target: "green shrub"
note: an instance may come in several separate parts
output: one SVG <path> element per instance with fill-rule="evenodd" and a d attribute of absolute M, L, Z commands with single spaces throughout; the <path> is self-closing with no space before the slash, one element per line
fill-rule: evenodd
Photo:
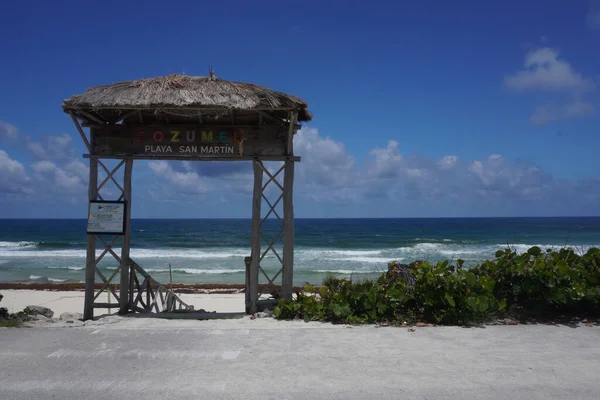
<path fill-rule="evenodd" d="M 0 327 L 17 327 L 21 326 L 23 322 L 29 320 L 30 316 L 33 312 L 28 308 L 26 308 L 22 311 L 15 313 L 8 313 L 7 309 L 3 307 L 0 307 Z M 4 298 L 0 293 L 0 301 Z"/>
<path fill-rule="evenodd" d="M 9 318 L 9 314 L 7 309 L 4 307 L 0 307 L 0 320 L 4 320 Z M 0 293 L 0 302 L 2 301 L 3 297 L 2 293 L 1 295 Z"/>
<path fill-rule="evenodd" d="M 425 319 L 429 322 L 445 324 L 463 324 L 482 321 L 494 315 L 505 308 L 506 302 L 505 298 L 498 299 L 494 294 L 495 280 L 488 276 L 479 276 L 471 271 L 466 270 L 461 267 L 456 268 L 450 265 L 447 260 L 433 265 L 426 262 L 416 264 L 413 268 L 416 278 L 413 300 L 414 307 L 421 308 Z"/>
<path fill-rule="evenodd" d="M 552 313 L 592 312 L 600 305 L 600 249 L 593 248 L 583 255 L 579 255 L 571 248 L 564 248 L 558 251 L 549 249 L 544 252 L 538 247 L 532 247 L 527 252 L 519 254 L 509 249 L 498 251 L 495 260 L 486 261 L 472 270 L 479 276 L 485 276 L 493 278 L 497 283 L 494 293 L 495 297 L 505 297 L 510 309 L 526 314 L 537 315 Z"/>
<path fill-rule="evenodd" d="M 303 293 L 298 293 L 295 300 L 281 300 L 274 310 L 274 317 L 281 319 L 297 319 L 350 323 L 373 323 L 384 322 L 399 324 L 417 319 L 438 324 L 466 324 L 483 322 L 507 314 L 522 316 L 527 315 L 559 316 L 565 313 L 587 315 L 598 314 L 600 307 L 600 249 L 594 248 L 580 256 L 571 248 L 543 251 L 537 247 L 532 247 L 526 253 L 518 254 L 512 249 L 497 251 L 495 259 L 486 261 L 470 270 L 463 268 L 463 260 L 457 260 L 455 267 L 446 261 L 433 264 L 419 260 L 409 265 L 412 276 L 407 277 L 390 272 L 385 273 L 375 281 L 354 282 L 328 275 L 319 289 L 307 284 Z"/>
<path fill-rule="evenodd" d="M 311 285 L 307 285 L 303 293 L 299 293 L 294 301 L 281 300 L 274 310 L 274 317 L 282 319 L 302 318 L 306 321 L 321 320 L 333 322 L 354 323 L 392 322 L 401 320 L 412 319 L 411 313 L 407 311 L 406 305 L 409 298 L 402 280 L 388 277 L 384 275 L 376 282 L 368 280 L 358 283 L 354 283 L 349 280 L 329 277 L 320 288 L 315 288 Z"/>

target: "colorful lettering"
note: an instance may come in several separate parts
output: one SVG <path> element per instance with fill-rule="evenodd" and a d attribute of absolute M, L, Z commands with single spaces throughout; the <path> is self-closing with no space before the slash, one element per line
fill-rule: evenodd
<path fill-rule="evenodd" d="M 202 132 L 202 139 L 201 137 L 202 142 L 212 142 L 213 140 L 213 135 L 212 131 L 207 131 L 209 132 L 203 131 Z"/>
<path fill-rule="evenodd" d="M 155 142 L 161 142 L 164 138 L 164 134 L 160 131 L 155 131 L 153 135 L 153 138 Z"/>

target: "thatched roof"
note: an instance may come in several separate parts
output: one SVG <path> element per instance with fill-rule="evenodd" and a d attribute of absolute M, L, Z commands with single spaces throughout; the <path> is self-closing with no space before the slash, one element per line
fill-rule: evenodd
<path fill-rule="evenodd" d="M 63 102 L 62 106 L 65 111 L 84 111 L 102 114 L 109 112 L 116 112 L 121 113 L 125 110 L 154 110 L 173 109 L 184 110 L 188 109 L 201 110 L 257 110 L 267 111 L 284 118 L 290 110 L 298 110 L 298 121 L 309 121 L 313 118 L 307 108 L 307 103 L 298 97 L 269 89 L 255 84 L 229 81 L 212 77 L 199 77 L 175 74 L 167 76 L 115 83 L 110 85 L 90 87 L 85 93 L 73 96 Z"/>

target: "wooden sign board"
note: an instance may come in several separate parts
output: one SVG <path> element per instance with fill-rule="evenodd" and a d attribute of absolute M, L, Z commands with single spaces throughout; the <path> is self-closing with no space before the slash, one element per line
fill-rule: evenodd
<path fill-rule="evenodd" d="M 92 154 L 113 156 L 132 155 L 157 156 L 157 158 L 169 158 L 169 156 L 188 156 L 198 158 L 233 158 L 260 156 L 286 156 L 286 139 L 287 129 L 282 126 L 251 127 L 229 126 L 142 126 L 108 125 L 91 129 L 91 136 Z"/>
<path fill-rule="evenodd" d="M 125 209 L 126 203 L 123 201 L 90 201 L 88 218 L 87 233 L 104 234 L 116 234 L 121 235 L 124 233 L 125 225 Z"/>

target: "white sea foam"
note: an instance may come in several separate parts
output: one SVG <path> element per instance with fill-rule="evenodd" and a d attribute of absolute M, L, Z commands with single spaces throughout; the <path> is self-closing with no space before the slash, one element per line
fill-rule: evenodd
<path fill-rule="evenodd" d="M 198 274 L 229 274 L 240 273 L 245 272 L 245 269 L 204 269 L 182 268 L 173 268 L 172 271 L 174 273 Z M 158 268 L 149 268 L 145 270 L 148 272 L 157 272 L 168 273 L 170 269 Z"/>
<path fill-rule="evenodd" d="M 250 249 L 209 249 L 205 250 L 185 249 L 167 249 L 131 249 L 131 257 L 135 259 L 140 259 L 163 258 L 167 259 L 178 258 L 201 259 L 222 259 L 246 256 L 250 253 Z M 70 249 L 68 250 L 38 250 L 24 251 L 0 250 L 0 257 L 26 257 L 31 258 L 35 257 L 80 258 L 85 258 L 87 250 L 83 249 L 76 250 Z M 99 248 L 96 252 L 96 256 L 102 255 L 103 250 Z M 116 254 L 120 254 L 121 248 L 112 248 Z"/>
<path fill-rule="evenodd" d="M 30 275 L 28 279 L 31 280 L 46 280 L 50 282 L 57 283 L 59 283 L 67 281 L 66 279 L 61 279 L 53 278 L 42 276 L 34 275 Z"/>
<path fill-rule="evenodd" d="M 47 268 L 54 269 L 64 269 L 76 271 L 84 270 L 86 268 L 84 267 L 77 267 L 69 266 L 65 267 L 61 266 L 51 266 Z"/>
<path fill-rule="evenodd" d="M 19 249 L 34 247 L 35 247 L 40 243 L 36 242 L 22 241 L 16 242 L 4 241 L 0 241 L 0 248 Z"/>
<path fill-rule="evenodd" d="M 313 248 L 306 249 L 302 248 L 297 248 L 295 251 L 296 254 L 301 254 L 307 256 L 313 255 L 318 256 L 331 256 L 329 255 L 338 256 L 361 256 L 380 255 L 383 250 L 345 250 L 333 249 L 323 248 L 325 249 Z"/>
<path fill-rule="evenodd" d="M 368 270 L 370 271 L 362 270 L 350 270 L 344 269 L 330 270 L 320 269 L 318 270 L 314 270 L 311 272 L 324 273 L 345 274 L 345 275 L 358 274 L 365 274 L 378 273 L 381 271 L 373 270 Z"/>
<path fill-rule="evenodd" d="M 327 260 L 336 261 L 346 261 L 366 263 L 387 263 L 393 260 L 389 257 L 341 257 L 339 258 L 330 258 Z M 405 259 L 404 258 L 393 258 L 397 261 L 401 261 Z"/>

